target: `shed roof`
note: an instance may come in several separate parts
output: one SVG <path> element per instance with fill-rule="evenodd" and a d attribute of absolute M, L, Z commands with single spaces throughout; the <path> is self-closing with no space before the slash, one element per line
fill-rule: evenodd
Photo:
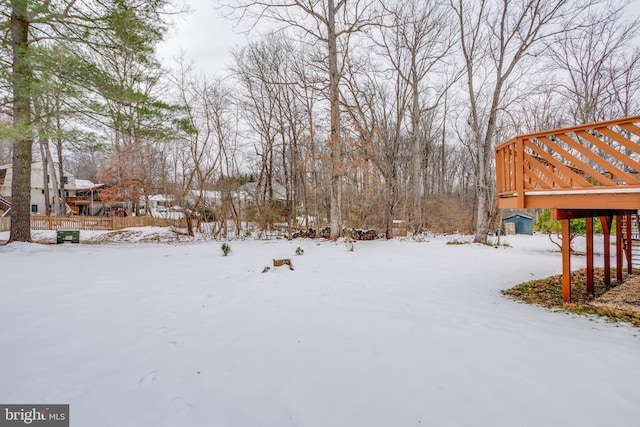
<path fill-rule="evenodd" d="M 530 216 L 525 215 L 521 214 L 515 214 L 504 218 L 502 219 L 505 220 L 517 217 L 523 218 L 531 220 L 533 220 L 534 219 Z"/>

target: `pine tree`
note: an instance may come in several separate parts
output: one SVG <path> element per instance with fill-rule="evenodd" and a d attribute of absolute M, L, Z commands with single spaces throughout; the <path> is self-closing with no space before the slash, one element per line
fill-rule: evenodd
<path fill-rule="evenodd" d="M 143 96 L 127 83 L 126 76 L 113 69 L 101 69 L 90 59 L 121 54 L 126 51 L 133 66 L 152 63 L 153 49 L 165 32 L 164 14 L 169 2 L 165 0 L 144 1 L 140 0 L 111 0 L 84 2 L 73 0 L 56 1 L 11 0 L 0 5 L 0 28 L 2 36 L 0 58 L 9 59 L 11 74 L 0 74 L 0 85 L 10 87 L 13 110 L 13 126 L 10 136 L 13 142 L 12 214 L 10 241 L 30 241 L 30 196 L 32 151 L 35 137 L 34 109 L 38 97 L 43 108 L 45 97 L 53 95 L 51 83 L 55 80 L 67 95 L 73 92 L 65 90 L 75 85 L 83 89 L 77 93 L 93 107 L 104 105 L 103 99 L 120 99 L 129 106 L 132 98 L 138 101 L 138 112 L 157 111 L 150 97 Z M 74 72 L 63 74 L 52 72 L 52 64 L 59 67 L 61 59 L 76 61 L 84 66 L 74 68 Z M 42 117 L 38 117 L 39 124 L 48 123 L 43 119 L 46 114 L 62 114 L 59 108 L 46 111 L 41 108 Z M 56 55 L 56 46 L 67 46 L 68 56 L 61 58 Z M 39 126 L 40 131 L 49 132 L 51 127 Z"/>

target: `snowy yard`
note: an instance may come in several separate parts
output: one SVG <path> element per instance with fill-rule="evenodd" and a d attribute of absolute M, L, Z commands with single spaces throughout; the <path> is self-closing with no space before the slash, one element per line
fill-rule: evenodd
<path fill-rule="evenodd" d="M 62 245 L 12 244 L 0 247 L 0 403 L 70 403 L 72 426 L 280 427 L 289 426 L 339 427 L 474 426 L 632 426 L 640 420 L 640 330 L 520 304 L 503 297 L 499 291 L 524 281 L 561 273 L 561 258 L 544 236 L 509 236 L 510 248 L 478 245 L 446 245 L 453 238 L 435 237 L 420 243 L 402 240 L 358 242 L 350 252 L 344 243 L 305 240 L 231 241 L 232 254 L 223 258 L 219 242 L 165 244 L 151 243 L 68 244 Z M 275 258 L 292 258 L 295 271 L 283 267 L 260 273 Z M 572 268 L 582 267 L 585 260 L 575 257 Z M 305 255 L 294 256 L 299 245 Z"/>

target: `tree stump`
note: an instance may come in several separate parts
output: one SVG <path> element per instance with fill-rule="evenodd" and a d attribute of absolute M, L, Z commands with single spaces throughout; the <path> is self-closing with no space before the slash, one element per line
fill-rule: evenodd
<path fill-rule="evenodd" d="M 294 270 L 292 263 L 290 259 L 273 259 L 273 263 L 274 267 L 279 267 L 284 265 L 288 265 L 290 270 Z"/>

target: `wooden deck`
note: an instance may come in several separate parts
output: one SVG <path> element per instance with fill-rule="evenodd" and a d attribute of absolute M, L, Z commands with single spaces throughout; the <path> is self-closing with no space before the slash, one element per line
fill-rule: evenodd
<path fill-rule="evenodd" d="M 571 219 L 587 218 L 587 290 L 593 293 L 593 218 L 600 219 L 604 232 L 604 247 L 605 281 L 610 282 L 610 234 L 616 235 L 615 259 L 616 263 L 616 281 L 622 281 L 623 259 L 627 259 L 626 270 L 632 272 L 634 240 L 638 237 L 637 226 L 634 237 L 632 223 L 637 222 L 640 203 L 640 115 L 621 119 L 518 136 L 495 147 L 498 208 L 549 208 L 552 212 L 552 218 L 563 221 L 563 297 L 568 302 L 571 298 L 569 231 Z"/>
<path fill-rule="evenodd" d="M 613 209 L 640 209 L 640 115 L 627 118 L 518 136 L 496 147 L 496 179 L 499 208 Z"/>

